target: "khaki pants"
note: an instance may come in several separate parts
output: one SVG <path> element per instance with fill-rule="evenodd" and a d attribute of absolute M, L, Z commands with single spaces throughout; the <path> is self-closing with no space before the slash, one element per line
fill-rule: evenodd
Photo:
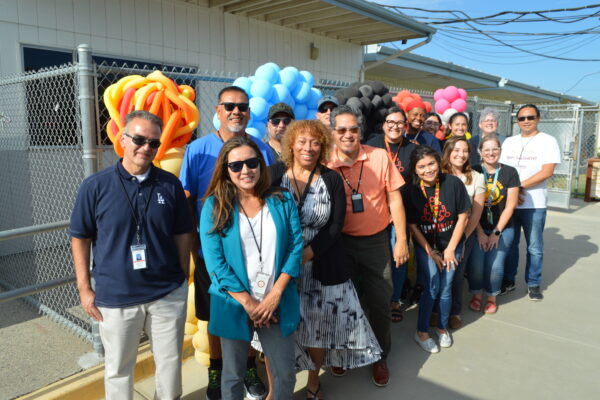
<path fill-rule="evenodd" d="M 186 280 L 181 286 L 165 296 L 153 302 L 124 308 L 115 308 L 99 307 L 104 321 L 99 323 L 100 334 L 105 351 L 105 395 L 107 400 L 118 399 L 133 400 L 133 372 L 136 361 L 139 342 L 142 330 L 146 332 L 149 338 L 156 366 L 156 388 L 155 399 L 179 399 L 182 393 L 181 365 L 182 361 L 182 350 L 186 313 L 188 285 Z"/>

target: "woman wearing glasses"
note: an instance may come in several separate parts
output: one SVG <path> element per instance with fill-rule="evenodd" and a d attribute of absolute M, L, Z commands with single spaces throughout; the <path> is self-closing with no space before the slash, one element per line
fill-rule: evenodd
<path fill-rule="evenodd" d="M 404 192 L 408 224 L 415 243 L 415 256 L 421 280 L 426 285 L 420 301 L 417 331 L 413 337 L 423 350 L 432 353 L 439 353 L 439 347 L 429 335 L 429 324 L 434 302 L 439 299 L 440 315 L 436 331 L 440 347 L 451 347 L 452 339 L 447 327 L 452 300 L 452 283 L 462 248 L 462 239 L 467 220 L 467 214 L 470 203 L 464 184 L 458 178 L 450 174 L 442 173 L 440 157 L 436 151 L 426 146 L 420 146 L 412 153 L 410 165 L 411 182 Z"/>
<path fill-rule="evenodd" d="M 331 135 L 327 127 L 317 121 L 298 121 L 291 124 L 282 142 L 282 162 L 270 167 L 274 185 L 281 186 L 291 191 L 298 206 L 304 242 L 303 263 L 299 284 L 301 311 L 301 320 L 295 339 L 304 352 L 297 358 L 297 367 L 309 370 L 307 385 L 307 399 L 323 399 L 319 377 L 321 366 L 328 366 L 346 369 L 372 364 L 381 358 L 381 350 L 361 306 L 344 261 L 341 230 L 344 223 L 346 198 L 343 181 L 339 173 L 322 165 L 329 157 L 331 149 Z"/>
<path fill-rule="evenodd" d="M 237 400 L 244 398 L 244 376 L 252 333 L 257 333 L 272 367 L 274 382 L 272 390 L 276 400 L 292 398 L 295 381 L 293 334 L 300 320 L 298 291 L 294 281 L 299 275 L 302 256 L 302 238 L 297 209 L 290 194 L 272 189 L 264 160 L 257 145 L 247 137 L 235 137 L 224 144 L 219 154 L 211 181 L 206 194 L 200 222 L 200 234 L 208 272 L 212 282 L 209 290 L 211 297 L 211 319 L 209 323 L 209 333 L 220 337 L 223 356 L 222 387 L 222 399 Z"/>
<path fill-rule="evenodd" d="M 476 228 L 477 236 L 477 244 L 472 250 L 468 263 L 468 273 L 469 289 L 473 296 L 468 307 L 475 312 L 481 311 L 483 291 L 487 297 L 483 312 L 487 314 L 494 314 L 497 310 L 496 296 L 500 293 L 504 270 L 504 263 L 506 256 L 514 237 L 514 231 L 512 221 L 512 215 L 517 205 L 520 182 L 517 169 L 499 162 L 501 152 L 500 141 L 496 136 L 483 136 L 480 143 L 479 152 L 482 158 L 482 164 L 474 168 L 485 176 L 486 188 L 484 210 Z"/>
<path fill-rule="evenodd" d="M 441 118 L 438 113 L 433 112 L 429 112 L 425 114 L 425 121 L 423 125 L 423 130 L 428 133 L 439 139 L 444 139 L 445 135 L 443 129 L 443 123 Z"/>
<path fill-rule="evenodd" d="M 387 111 L 383 125 L 383 134 L 375 135 L 368 140 L 367 145 L 368 145 L 386 150 L 389 158 L 402 175 L 405 181 L 409 181 L 409 169 L 410 155 L 417 145 L 404 138 L 406 126 L 406 115 L 403 110 L 398 107 L 392 107 Z M 401 309 L 401 296 L 407 274 L 407 267 L 406 263 L 397 268 L 392 268 L 392 277 L 393 289 L 390 307 L 392 322 L 400 322 L 404 318 Z M 392 224 L 388 228 L 392 249 L 395 243 L 395 231 Z"/>

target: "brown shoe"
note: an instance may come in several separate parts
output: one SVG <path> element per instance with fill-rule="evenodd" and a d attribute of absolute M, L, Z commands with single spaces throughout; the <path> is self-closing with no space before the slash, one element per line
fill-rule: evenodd
<path fill-rule="evenodd" d="M 462 325 L 462 321 L 460 315 L 451 315 L 449 318 L 449 324 L 448 324 L 451 329 L 459 329 Z"/>
<path fill-rule="evenodd" d="M 438 325 L 438 321 L 439 317 L 438 313 L 432 312 L 431 314 L 429 323 L 430 327 L 437 327 Z"/>
<path fill-rule="evenodd" d="M 331 367 L 331 374 L 336 377 L 341 377 L 347 374 L 347 370 L 341 367 Z"/>
<path fill-rule="evenodd" d="M 389 371 L 386 363 L 383 359 L 373 364 L 373 374 L 372 379 L 374 384 L 379 387 L 383 387 L 387 385 L 389 381 Z"/>

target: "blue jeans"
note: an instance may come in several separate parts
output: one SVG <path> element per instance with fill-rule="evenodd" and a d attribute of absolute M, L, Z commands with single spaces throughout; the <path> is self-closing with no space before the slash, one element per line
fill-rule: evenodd
<path fill-rule="evenodd" d="M 399 268 L 396 268 L 395 263 L 393 256 L 393 248 L 396 241 L 396 237 L 394 228 L 393 224 L 389 224 L 388 231 L 390 239 L 390 248 L 391 262 L 392 278 L 393 290 L 392 294 L 391 301 L 395 302 L 399 302 L 401 298 L 402 291 L 407 277 L 407 271 L 408 263 L 401 264 Z"/>
<path fill-rule="evenodd" d="M 439 271 L 435 263 L 420 245 L 415 244 L 415 256 L 421 281 L 424 286 L 424 290 L 420 298 L 417 330 L 420 332 L 428 332 L 430 318 L 435 302 L 439 297 L 439 307 L 438 311 L 439 315 L 438 329 L 446 329 L 448 325 L 449 316 L 452 303 L 452 283 L 456 270 L 454 269 Z M 456 249 L 456 258 L 459 260 L 462 249 L 462 242 Z"/>
<path fill-rule="evenodd" d="M 540 286 L 543 263 L 543 233 L 545 225 L 546 215 L 546 209 L 516 209 L 513 218 L 513 224 L 515 233 L 513 242 L 507 255 L 504 270 L 504 274 L 505 280 L 515 282 L 519 261 L 519 247 L 521 227 L 522 227 L 527 244 L 527 252 L 525 278 L 528 287 Z"/>
<path fill-rule="evenodd" d="M 471 293 L 480 293 L 484 290 L 487 296 L 497 296 L 500 292 L 502 282 L 504 274 L 504 266 L 505 260 L 514 237 L 514 227 L 506 227 L 499 238 L 497 247 L 486 252 L 481 249 L 478 242 L 475 243 L 468 261 L 468 271 L 469 289 Z M 485 232 L 488 236 L 492 230 L 486 230 Z"/>

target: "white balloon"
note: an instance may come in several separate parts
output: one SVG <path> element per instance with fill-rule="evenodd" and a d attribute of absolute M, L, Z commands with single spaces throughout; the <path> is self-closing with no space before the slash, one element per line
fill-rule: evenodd
<path fill-rule="evenodd" d="M 445 125 L 447 124 L 451 116 L 458 112 L 456 109 L 450 108 L 449 107 L 442 115 L 442 119 Z"/>

